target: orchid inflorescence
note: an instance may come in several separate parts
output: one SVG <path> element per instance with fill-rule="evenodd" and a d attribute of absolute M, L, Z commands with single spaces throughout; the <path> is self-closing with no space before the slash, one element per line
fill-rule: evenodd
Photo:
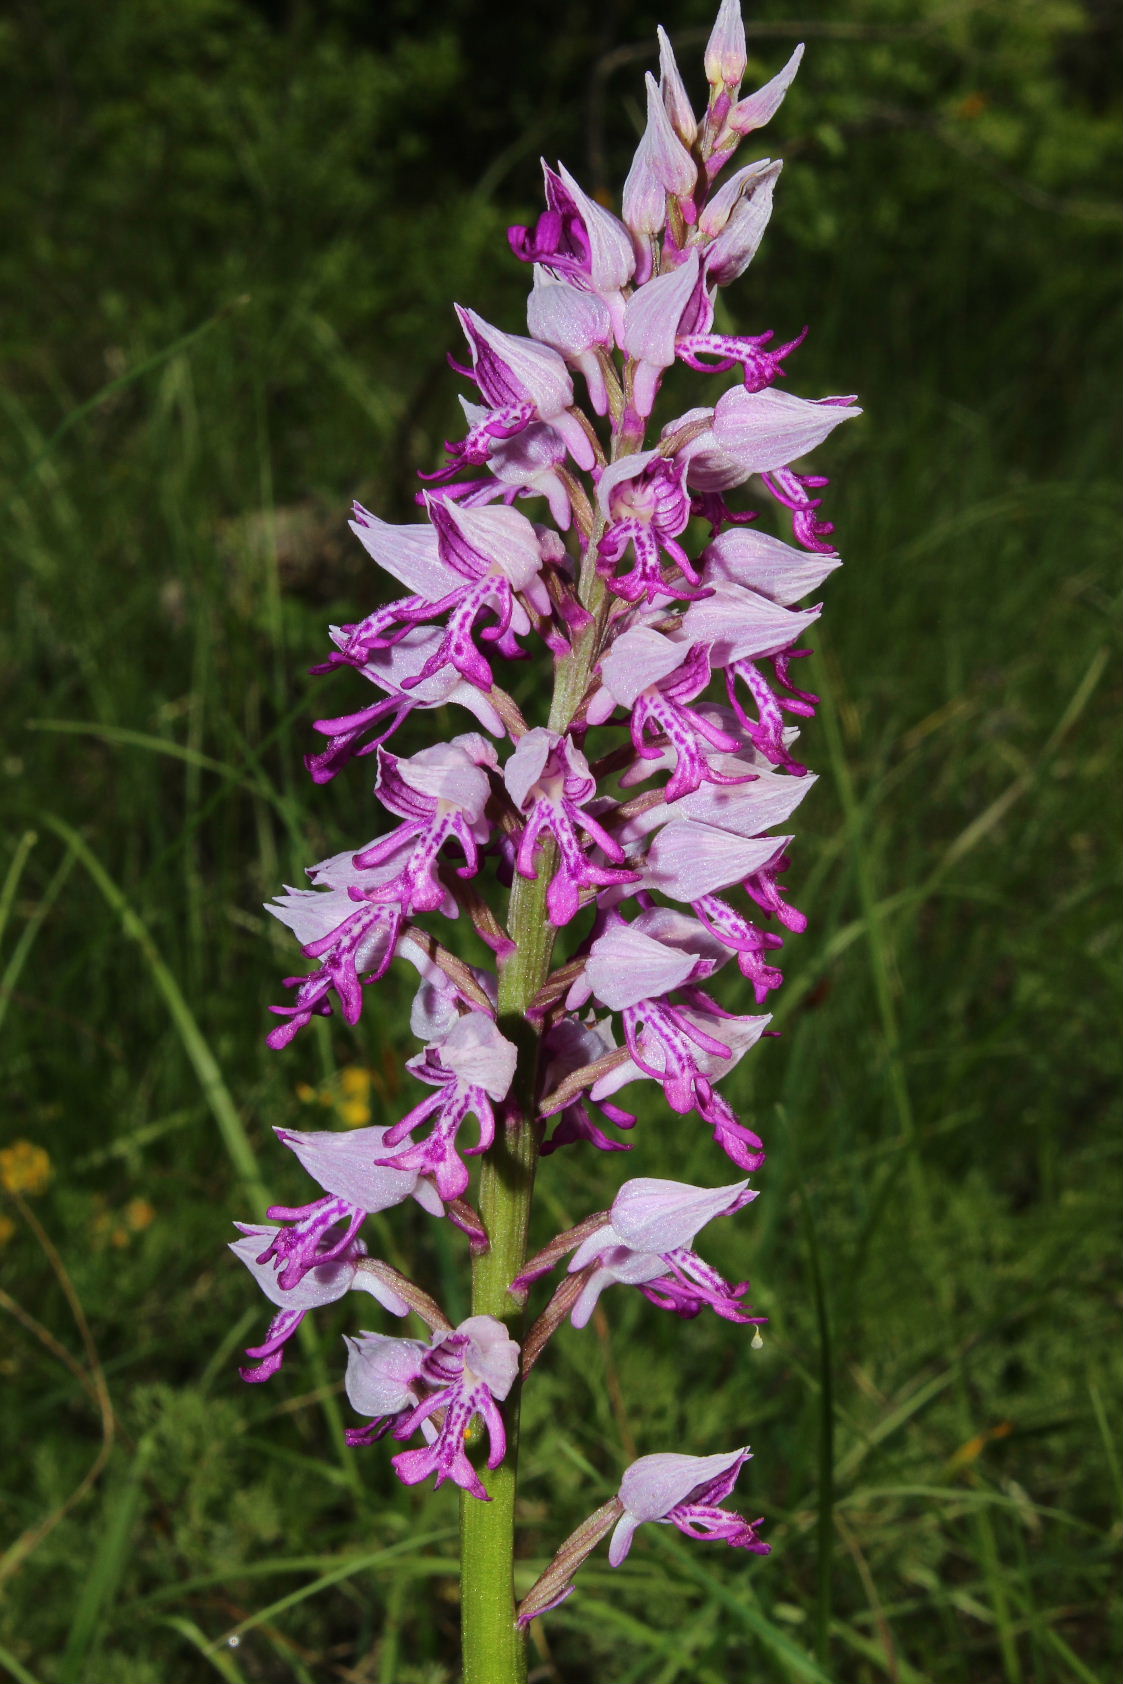
<path fill-rule="evenodd" d="M 525 336 L 456 307 L 468 348 L 465 429 L 418 497 L 424 520 L 396 527 L 357 505 L 351 527 L 366 551 L 407 593 L 331 634 L 335 650 L 317 671 L 352 668 L 377 692 L 371 704 L 316 724 L 327 745 L 306 762 L 317 783 L 373 756 L 376 797 L 398 823 L 372 841 L 322 861 L 269 907 L 312 959 L 268 1040 L 283 1048 L 317 1015 L 360 1022 L 366 989 L 402 959 L 420 976 L 410 1026 L 425 1046 L 406 1066 L 431 1091 L 396 1122 L 339 1133 L 276 1131 L 323 1193 L 304 1207 L 275 1207 L 232 1246 L 278 1311 L 243 1378 L 266 1381 L 282 1366 L 285 1345 L 310 1310 L 361 1289 L 392 1315 L 418 1314 L 429 1340 L 362 1332 L 347 1340 L 346 1395 L 367 1424 L 347 1433 L 350 1442 L 423 1440 L 393 1457 L 402 1481 L 449 1480 L 484 1503 L 491 1495 L 471 1452 L 486 1430 L 488 1470 L 504 1462 L 520 1386 L 563 1319 L 582 1329 L 609 1286 L 632 1284 L 657 1308 L 755 1326 L 744 1283 L 730 1284 L 692 1248 L 701 1228 L 755 1200 L 748 1178 L 765 1162 L 762 1143 L 717 1087 L 767 1029 L 769 1015 L 730 1012 L 710 991 L 719 970 L 734 961 L 761 1007 L 779 983 L 779 931 L 806 927 L 781 885 L 792 837 L 777 834 L 814 782 L 794 753 L 796 727 L 817 704 L 793 674 L 820 606 L 798 607 L 839 564 L 821 508 L 825 478 L 794 466 L 857 409 L 850 397 L 800 398 L 777 385 L 800 342 L 714 331 L 716 296 L 749 267 L 768 224 L 781 163 L 761 158 L 722 178 L 741 141 L 775 115 L 803 51 L 763 88 L 739 98 L 747 55 L 737 0 L 723 0 L 705 55 L 709 107 L 696 119 L 665 33 L 619 218 L 583 190 L 565 168 L 544 167 L 547 210 L 509 235 L 514 255 L 533 267 Z M 673 1113 L 701 1117 L 739 1175 L 714 1189 L 647 1177 L 627 1180 L 611 1203 L 527 1258 L 526 1233 L 535 1160 L 569 1144 L 628 1151 L 635 1118 L 616 1103 L 618 1091 L 645 1079 L 659 1084 Z M 763 1554 L 755 1526 L 721 1507 L 750 1452 L 644 1455 L 624 1473 L 618 1492 L 566 1541 L 517 1614 L 521 1625 L 566 1598 L 580 1563 L 610 1530 L 609 1562 L 624 1560 L 636 1525 L 651 1520 Z M 360 1232 L 367 1217 L 410 1199 L 463 1229 L 478 1267 L 506 1259 L 498 1297 L 480 1291 L 458 1328 L 416 1284 L 369 1254 Z M 409 714 L 452 704 L 475 727 L 406 757 L 387 746 Z M 494 669 L 526 658 L 551 663 L 554 687 L 546 723 L 531 723 Z M 710 404 L 652 423 L 664 379 L 676 363 L 720 378 Z M 468 964 L 443 945 L 443 923 L 464 912 L 495 958 L 491 970 Z M 757 529 L 757 508 L 729 497 L 742 488 L 789 513 L 794 545 Z M 502 1152 L 520 1173 L 469 1203 L 471 1158 L 482 1158 L 481 1184 Z M 522 1309 L 536 1282 L 569 1258 L 559 1286 L 525 1333 Z M 484 892 L 487 871 L 510 894 L 502 915 Z M 567 958 L 554 963 L 554 939 L 565 929 Z"/>

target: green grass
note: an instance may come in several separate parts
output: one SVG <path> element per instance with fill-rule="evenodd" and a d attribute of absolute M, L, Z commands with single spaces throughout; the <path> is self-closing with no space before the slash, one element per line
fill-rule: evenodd
<path fill-rule="evenodd" d="M 797 168 L 769 250 L 732 300 L 739 327 L 815 327 L 791 374 L 799 392 L 860 390 L 868 417 L 822 453 L 847 568 L 832 582 L 812 680 L 826 704 L 804 740 L 821 782 L 801 809 L 792 888 L 812 927 L 789 945 L 778 1027 L 727 1084 L 771 1149 L 753 1212 L 708 1234 L 708 1252 L 771 1319 L 761 1352 L 704 1319 L 685 1328 L 630 1294 L 607 1295 L 603 1328 L 561 1332 L 528 1388 L 522 1509 L 525 1583 L 636 1453 L 753 1443 L 742 1505 L 766 1516 L 772 1556 L 750 1562 L 649 1527 L 621 1572 L 594 1557 L 573 1600 L 536 1630 L 532 1661 L 542 1682 L 1056 1684 L 1115 1677 L 1120 1643 L 1108 1611 L 1120 1538 L 1117 1339 L 1118 523 L 1113 451 L 1117 333 L 1104 308 L 1111 228 L 1078 204 L 1062 215 L 900 126 L 817 134 L 810 103 L 792 106 Z M 43 300 L 31 241 L 0 272 L 18 305 L 0 435 L 6 609 L 0 991 L 9 1136 L 50 1153 L 50 1187 L 4 1209 L 0 1672 L 26 1684 L 191 1684 L 213 1675 L 250 1684 L 440 1684 L 456 1676 L 455 1498 L 398 1487 L 383 1450 L 346 1452 L 338 1349 L 351 1312 L 333 1306 L 268 1388 L 241 1387 L 235 1363 L 269 1316 L 222 1249 L 230 1223 L 302 1188 L 269 1130 L 334 1120 L 299 1094 L 355 1064 L 370 1070 L 377 1116 L 401 1114 L 409 983 L 389 980 L 355 1034 L 333 1020 L 278 1057 L 262 1044 L 292 949 L 259 904 L 306 865 L 373 829 L 362 769 L 316 792 L 300 767 L 316 714 L 351 705 L 351 680 L 306 680 L 329 620 L 366 608 L 377 588 L 345 537 L 344 510 L 354 490 L 406 519 L 411 476 L 448 429 L 454 383 L 439 377 L 453 293 L 516 326 L 519 288 L 498 233 L 534 192 L 530 116 L 463 109 L 473 143 L 459 184 L 448 156 L 415 223 L 405 209 L 424 191 L 406 139 L 365 174 L 366 115 L 348 114 L 328 33 L 302 74 L 301 124 L 332 115 L 334 153 L 355 165 L 324 227 L 267 221 L 255 254 L 214 135 L 191 158 L 211 198 L 145 192 L 151 242 L 109 225 L 90 245 L 89 312 Z M 605 1204 L 626 1174 L 721 1175 L 706 1128 L 644 1100 L 630 1159 L 557 1155 L 543 1168 L 538 1234 Z M 223 60 L 247 182 L 298 171 L 293 203 L 315 205 L 314 159 L 256 93 L 257 35 L 247 61 Z M 463 1248 L 447 1228 L 396 1212 L 372 1225 L 372 1244 L 463 1314 Z M 948 111 L 987 74 L 950 21 L 893 74 Z M 355 48 L 358 84 L 399 113 L 414 49 L 404 36 Z M 882 47 L 823 42 L 808 101 L 886 74 Z M 1094 125 L 1041 98 L 1040 133 L 1087 172 L 1073 198 L 1096 203 Z M 544 99 L 565 131 L 575 75 L 564 39 L 543 58 Z M 1062 194 L 1048 157 L 1008 153 L 1001 168 Z M 99 201 L 53 211 L 82 247 Z M 1047 77 L 1028 15 L 1018 12 L 1028 80 Z M 109 72 L 84 70 L 92 112 L 112 112 Z M 398 238 L 401 274 L 379 255 L 362 292 L 360 257 Z M 485 182 L 467 172 L 515 138 L 514 157 Z M 224 256 L 210 243 L 202 203 L 232 230 Z M 426 715 L 410 746 L 462 722 Z M 161 227 L 185 268 L 159 274 Z M 644 38 L 651 8 L 634 8 L 621 38 Z M 447 42 L 439 87 L 460 87 Z M 946 82 L 925 92 L 933 51 Z"/>

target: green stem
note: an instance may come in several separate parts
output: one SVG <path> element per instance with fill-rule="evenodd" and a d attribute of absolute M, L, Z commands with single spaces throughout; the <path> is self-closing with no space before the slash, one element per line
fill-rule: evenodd
<path fill-rule="evenodd" d="M 550 869 L 544 860 L 536 881 L 516 877 L 511 892 L 508 929 L 517 947 L 500 976 L 498 1027 L 519 1049 L 507 1124 L 482 1162 L 479 1190 L 480 1210 L 490 1238 L 490 1249 L 473 1262 L 472 1314 L 488 1314 L 511 1324 L 516 1339 L 521 1331 L 522 1312 L 506 1289 L 525 1263 L 532 1192 L 541 1131 L 535 1117 L 534 1093 L 539 1039 L 525 1012 L 549 970 L 554 934 L 545 905 Z M 513 1577 L 520 1387 L 518 1381 L 504 1404 L 509 1450 L 502 1466 L 484 1476 L 490 1500 L 487 1504 L 464 1493 L 461 1499 L 461 1580 L 464 1684 L 522 1684 L 526 1677 L 525 1637 L 516 1629 Z"/>
<path fill-rule="evenodd" d="M 539 855 L 536 880 L 514 877 L 506 925 L 515 948 L 499 976 L 498 1027 L 519 1051 L 505 1125 L 480 1165 L 479 1206 L 491 1243 L 488 1251 L 473 1261 L 472 1314 L 494 1316 L 510 1326 L 515 1339 L 523 1334 L 523 1312 L 506 1289 L 525 1264 L 533 1188 L 542 1130 L 536 1114 L 539 1033 L 526 1014 L 549 972 L 556 933 L 547 916 L 546 895 L 556 862 L 551 844 Z M 509 1450 L 499 1469 L 481 1472 L 490 1500 L 486 1503 L 461 1493 L 461 1601 L 463 1684 L 526 1684 L 526 1636 L 516 1628 L 513 1580 L 521 1382 L 517 1381 L 503 1407 Z M 548 727 L 564 733 L 583 698 L 598 654 L 609 602 L 594 563 L 604 521 L 598 520 L 588 539 L 579 597 L 594 619 L 576 641 L 571 655 L 556 668 Z"/>

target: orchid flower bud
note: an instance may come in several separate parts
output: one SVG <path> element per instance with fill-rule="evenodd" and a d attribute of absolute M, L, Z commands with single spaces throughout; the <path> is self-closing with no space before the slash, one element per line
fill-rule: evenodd
<path fill-rule="evenodd" d="M 703 62 L 706 78 L 712 89 L 721 90 L 735 97 L 747 67 L 746 37 L 739 0 L 723 0 L 705 50 Z"/>

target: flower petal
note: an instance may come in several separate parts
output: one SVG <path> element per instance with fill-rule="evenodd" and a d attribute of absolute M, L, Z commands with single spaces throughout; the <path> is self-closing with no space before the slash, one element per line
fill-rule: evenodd
<path fill-rule="evenodd" d="M 527 322 L 534 339 L 552 347 L 567 358 L 577 358 L 593 346 L 609 346 L 612 342 L 612 326 L 608 307 L 598 294 L 578 289 L 561 281 L 540 279 L 540 268 L 536 266 L 534 287 L 527 300 Z"/>
<path fill-rule="evenodd" d="M 650 847 L 644 866 L 644 883 L 648 886 L 686 904 L 740 882 L 766 864 L 790 842 L 792 838 L 746 837 L 684 819 L 673 821 L 661 830 Z"/>
<path fill-rule="evenodd" d="M 819 607 L 803 610 L 785 608 L 758 593 L 738 585 L 721 583 L 714 586 L 711 594 L 691 604 L 682 625 L 682 637 L 691 643 L 704 642 L 711 644 L 711 667 L 719 668 L 739 659 L 756 659 L 781 652 L 799 639 L 818 618 L 821 611 Z"/>
<path fill-rule="evenodd" d="M 699 255 L 695 249 L 679 268 L 654 278 L 636 290 L 629 299 L 625 313 L 622 349 L 640 365 L 636 375 L 635 403 L 640 415 L 649 415 L 654 401 L 656 375 L 671 366 L 675 359 L 676 339 L 681 332 L 697 330 L 693 318 L 701 301 L 693 297 L 699 285 Z"/>
<path fill-rule="evenodd" d="M 706 584 L 732 583 L 751 589 L 778 604 L 789 606 L 818 587 L 842 563 L 837 555 L 827 552 L 818 553 L 799 550 L 768 534 L 741 526 L 731 528 L 712 540 L 702 555 Z"/>
<path fill-rule="evenodd" d="M 782 69 L 764 85 L 735 105 L 729 114 L 728 125 L 737 134 L 743 136 L 766 125 L 779 108 L 799 68 L 804 52 L 804 44 L 800 43 Z"/>
<path fill-rule="evenodd" d="M 640 1458 L 626 1470 L 619 1488 L 620 1499 L 636 1523 L 661 1519 L 677 1504 L 684 1501 L 697 1489 L 726 1474 L 746 1457 L 746 1450 L 739 1449 L 729 1453 L 703 1457 L 673 1453 L 659 1453 Z"/>
<path fill-rule="evenodd" d="M 713 1219 L 743 1205 L 742 1196 L 750 1184 L 746 1180 L 712 1189 L 656 1178 L 636 1178 L 623 1184 L 611 1208 L 612 1227 L 626 1245 L 642 1252 L 666 1253 L 681 1247 L 691 1246 L 697 1233 Z"/>
<path fill-rule="evenodd" d="M 375 1418 L 396 1414 L 417 1403 L 420 1362 L 428 1347 L 423 1341 L 364 1332 L 357 1337 L 344 1336 L 349 1355 L 345 1383 L 348 1399 L 357 1412 Z"/>
<path fill-rule="evenodd" d="M 381 520 L 356 502 L 350 527 L 377 565 L 426 601 L 437 602 L 464 582 L 439 556 L 437 533 L 429 524 L 392 525 Z"/>
<path fill-rule="evenodd" d="M 708 83 L 715 88 L 737 89 L 744 75 L 747 63 L 747 51 L 745 31 L 742 18 L 740 0 L 723 0 L 705 49 L 704 68 Z"/>
<path fill-rule="evenodd" d="M 312 1269 L 291 1289 L 282 1289 L 278 1283 L 278 1270 L 275 1261 L 257 1262 L 268 1241 L 282 1230 L 266 1224 L 254 1226 L 238 1223 L 243 1237 L 229 1245 L 229 1249 L 248 1269 L 267 1298 L 282 1309 L 303 1311 L 324 1306 L 344 1296 L 354 1282 L 358 1258 L 365 1250 L 361 1242 L 354 1242 L 347 1256 Z"/>
<path fill-rule="evenodd" d="M 474 1011 L 461 1017 L 440 1044 L 440 1060 L 466 1086 L 483 1088 L 494 1101 L 502 1100 L 508 1092 L 517 1061 L 517 1048 L 501 1034 L 492 1019 L 482 1012 Z"/>
<path fill-rule="evenodd" d="M 470 1342 L 464 1353 L 465 1366 L 484 1382 L 494 1397 L 501 1401 L 506 1398 L 518 1373 L 520 1349 L 518 1343 L 511 1339 L 507 1329 L 497 1318 L 487 1315 L 476 1315 L 468 1318 L 459 1325 L 455 1332 L 468 1335 Z M 434 1335 L 434 1343 L 439 1343 L 439 1337 Z"/>
<path fill-rule="evenodd" d="M 730 786 L 704 785 L 674 804 L 674 814 L 744 837 L 758 837 L 775 825 L 785 822 L 818 780 L 812 773 L 799 778 L 779 773 L 760 771 L 752 783 Z"/>
<path fill-rule="evenodd" d="M 601 677 L 606 689 L 619 705 L 630 709 L 640 694 L 681 665 L 686 652 L 681 644 L 672 643 L 668 638 L 648 627 L 638 626 L 625 632 L 617 638 L 600 664 Z"/>
<path fill-rule="evenodd" d="M 582 218 L 590 247 L 590 279 L 597 291 L 616 292 L 631 280 L 635 267 L 635 253 L 627 228 L 614 214 L 584 192 L 565 166 L 560 164 L 558 174 Z"/>
<path fill-rule="evenodd" d="M 523 810 L 532 791 L 539 780 L 560 740 L 559 734 L 545 727 L 535 727 L 520 738 L 515 750 L 503 767 L 504 782 L 516 808 Z"/>
<path fill-rule="evenodd" d="M 735 459 L 744 476 L 785 467 L 821 443 L 840 423 L 863 413 L 857 405 L 806 400 L 772 386 L 755 393 L 737 385 L 719 399 L 714 410 L 713 432 L 719 448 Z"/>
<path fill-rule="evenodd" d="M 387 1130 L 379 1127 L 366 1127 L 339 1133 L 331 1131 L 294 1131 L 282 1128 L 275 1129 L 278 1139 L 293 1151 L 309 1175 L 327 1192 L 368 1213 L 377 1212 L 401 1203 L 413 1193 L 418 1179 L 414 1173 L 377 1165 L 374 1160 L 384 1152 L 383 1143 Z"/>
<path fill-rule="evenodd" d="M 647 99 L 647 125 L 644 136 L 649 168 L 666 191 L 680 198 L 691 198 L 697 185 L 697 166 L 687 147 L 676 133 L 662 96 L 653 76 L 649 72 L 646 77 Z"/>
<path fill-rule="evenodd" d="M 725 224 L 706 252 L 707 278 L 721 286 L 727 286 L 740 277 L 756 255 L 772 214 L 774 190 L 782 168 L 778 161 L 768 167 L 738 201 Z"/>
<path fill-rule="evenodd" d="M 592 944 L 586 967 L 586 977 L 598 999 L 611 1010 L 621 1010 L 646 998 L 657 998 L 684 983 L 696 971 L 696 955 L 676 951 L 644 934 L 632 925 L 622 923 L 614 926 Z"/>

